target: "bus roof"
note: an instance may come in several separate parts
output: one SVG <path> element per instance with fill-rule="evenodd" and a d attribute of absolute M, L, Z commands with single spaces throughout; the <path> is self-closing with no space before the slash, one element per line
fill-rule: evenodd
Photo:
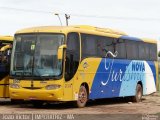
<path fill-rule="evenodd" d="M 156 43 L 157 45 L 157 40 L 146 38 L 140 38 L 128 36 L 121 36 L 120 38 L 122 39 L 136 41 L 141 41 L 149 43 Z"/>
<path fill-rule="evenodd" d="M 1 36 L 0 34 L 0 40 L 9 41 L 13 41 L 13 37 L 11 36 Z"/>
<path fill-rule="evenodd" d="M 142 38 L 143 41 L 150 43 L 156 43 L 157 45 L 157 40 L 153 39 L 146 38 Z"/>
<path fill-rule="evenodd" d="M 121 31 L 115 30 L 108 28 L 100 28 L 92 26 L 84 25 L 76 25 L 74 26 L 45 26 L 35 27 L 23 29 L 16 32 L 16 34 L 23 33 L 21 34 L 26 33 L 44 33 L 42 32 L 46 33 L 44 32 L 55 33 L 66 33 L 74 31 L 77 32 L 75 31 L 79 32 L 77 31 L 81 32 L 90 33 L 90 32 L 96 34 L 109 34 L 121 36 L 122 35 L 126 35 L 125 33 Z"/>
<path fill-rule="evenodd" d="M 140 41 L 152 43 L 157 43 L 157 41 L 152 39 L 143 39 L 135 37 L 131 37 L 129 36 L 125 33 L 121 31 L 108 28 L 102 28 L 86 25 L 75 25 L 73 26 L 45 26 L 33 27 L 20 30 L 15 33 L 17 34 L 34 33 L 65 33 L 63 34 L 70 32 L 79 32 L 88 34 L 92 34 L 106 36 L 110 37 L 126 39 L 127 40 Z"/>

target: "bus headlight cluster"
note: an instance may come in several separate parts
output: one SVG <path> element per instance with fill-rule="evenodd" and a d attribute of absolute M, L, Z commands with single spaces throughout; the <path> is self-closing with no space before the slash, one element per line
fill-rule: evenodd
<path fill-rule="evenodd" d="M 61 87 L 62 86 L 57 84 L 53 84 L 51 85 L 47 85 L 45 88 L 48 90 L 57 89 Z"/>
<path fill-rule="evenodd" d="M 17 84 L 11 84 L 10 87 L 12 88 L 19 89 L 21 87 Z"/>

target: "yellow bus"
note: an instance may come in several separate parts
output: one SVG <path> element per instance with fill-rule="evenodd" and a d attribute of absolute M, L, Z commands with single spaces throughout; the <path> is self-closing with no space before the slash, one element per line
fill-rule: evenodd
<path fill-rule="evenodd" d="M 45 102 L 57 102 L 74 101 L 78 107 L 84 107 L 89 99 L 109 98 L 130 96 L 135 102 L 141 101 L 142 96 L 156 92 L 156 84 L 158 87 L 158 75 L 157 52 L 157 44 L 156 40 L 144 39 L 129 36 L 123 32 L 106 28 L 101 28 L 90 26 L 80 25 L 78 26 L 55 26 L 27 28 L 16 32 L 14 39 L 11 61 L 11 68 L 10 73 L 11 77 L 10 82 L 10 97 L 14 100 L 31 100 L 35 106 L 41 105 Z"/>
<path fill-rule="evenodd" d="M 9 96 L 9 76 L 10 66 L 11 50 L 13 41 L 13 37 L 11 36 L 0 36 L 0 98 L 8 98 Z"/>

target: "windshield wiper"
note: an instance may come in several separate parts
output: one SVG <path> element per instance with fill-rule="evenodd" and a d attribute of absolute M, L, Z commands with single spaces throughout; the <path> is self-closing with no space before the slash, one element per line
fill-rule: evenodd
<path fill-rule="evenodd" d="M 32 72 L 23 72 L 23 75 L 27 76 L 31 76 L 32 74 Z"/>
<path fill-rule="evenodd" d="M 22 73 L 24 72 L 13 72 L 15 73 L 11 72 L 10 75 L 10 77 L 17 77 L 21 79 L 23 79 L 24 74 Z"/>
<path fill-rule="evenodd" d="M 23 72 L 15 72 L 15 75 L 18 76 L 23 76 L 24 75 Z"/>
<path fill-rule="evenodd" d="M 17 76 L 22 78 L 27 77 L 32 75 L 32 73 L 30 72 L 16 72 L 13 74 L 12 72 L 11 76 Z"/>

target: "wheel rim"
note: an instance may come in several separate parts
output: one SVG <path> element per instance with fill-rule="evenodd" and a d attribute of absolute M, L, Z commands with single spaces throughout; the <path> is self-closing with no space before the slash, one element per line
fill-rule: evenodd
<path fill-rule="evenodd" d="M 142 96 L 142 92 L 140 87 L 138 90 L 137 96 L 139 101 L 140 99 L 141 101 Z"/>
<path fill-rule="evenodd" d="M 81 89 L 79 95 L 79 102 L 82 104 L 86 103 L 87 99 L 87 94 L 85 90 L 86 89 Z"/>

